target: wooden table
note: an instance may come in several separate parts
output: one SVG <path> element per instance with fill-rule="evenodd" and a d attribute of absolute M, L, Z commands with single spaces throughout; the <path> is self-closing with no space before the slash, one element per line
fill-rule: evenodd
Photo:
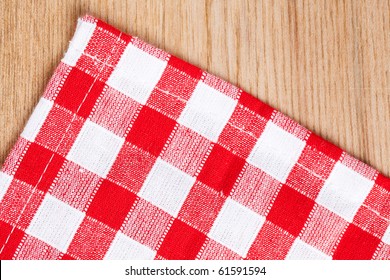
<path fill-rule="evenodd" d="M 353 155 L 377 168 L 385 174 L 390 174 L 390 1 L 264 1 L 222 0 L 104 1 L 60 1 L 55 0 L 31 1 L 2 0 L 0 4 L 0 20 L 1 24 L 0 49 L 1 76 L 0 81 L 0 165 L 11 149 L 66 49 L 75 28 L 76 19 L 88 12 L 119 28 L 190 62 L 237 85 L 288 115 L 310 129 L 343 148 Z"/>

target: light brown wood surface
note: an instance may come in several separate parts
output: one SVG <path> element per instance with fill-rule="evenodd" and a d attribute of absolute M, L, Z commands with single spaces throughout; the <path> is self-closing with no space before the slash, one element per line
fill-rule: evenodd
<path fill-rule="evenodd" d="M 75 28 L 77 18 L 88 13 L 100 18 L 122 30 L 157 46 L 237 85 L 314 131 L 385 174 L 390 176 L 390 1 L 274 1 L 224 0 L 106 1 L 31 1 L 1 0 L 0 5 L 0 61 L 1 65 L 0 82 L 0 164 L 2 164 L 25 124 L 54 70 L 66 50 Z"/>

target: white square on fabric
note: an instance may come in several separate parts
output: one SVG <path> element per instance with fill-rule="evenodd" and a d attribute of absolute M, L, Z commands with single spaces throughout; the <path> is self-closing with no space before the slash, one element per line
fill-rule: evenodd
<path fill-rule="evenodd" d="M 179 169 L 158 158 L 139 193 L 141 197 L 175 217 L 176 217 L 190 190 L 196 179 L 185 173 Z"/>
<path fill-rule="evenodd" d="M 33 219 L 26 232 L 27 233 L 41 240 L 63 252 L 67 252 L 66 251 L 73 238 L 85 215 L 84 213 L 74 208 L 50 195 L 46 195 L 43 201 Z"/>
<path fill-rule="evenodd" d="M 87 22 L 78 19 L 76 30 L 74 34 L 72 39 L 69 44 L 69 47 L 62 61 L 63 62 L 71 66 L 75 66 L 78 60 L 84 51 L 87 46 L 89 41 L 91 38 L 94 31 L 95 31 L 96 25 L 95 23 Z"/>
<path fill-rule="evenodd" d="M 90 171 L 95 173 L 102 177 L 106 176 L 115 160 L 125 140 L 106 129 L 88 120 L 87 120 L 80 132 L 67 157 L 70 160 L 89 170 Z"/>
<path fill-rule="evenodd" d="M 229 248 L 243 257 L 245 257 L 257 235 L 265 221 L 265 217 L 262 216 L 249 209 L 229 198 L 227 198 L 212 227 L 209 234 L 209 237 Z"/>
<path fill-rule="evenodd" d="M 387 229 L 382 238 L 382 241 L 385 243 L 390 245 L 390 224 Z"/>
<path fill-rule="evenodd" d="M 316 202 L 322 205 L 340 216 L 349 222 L 352 222 L 353 218 L 374 185 L 374 181 L 368 179 L 351 169 L 339 162 L 337 162 L 334 167 L 329 177 L 326 181 L 317 198 Z"/>
<path fill-rule="evenodd" d="M 317 249 L 297 238 L 294 242 L 289 252 L 286 257 L 287 260 L 330 260 L 332 256 L 329 256 Z"/>
<path fill-rule="evenodd" d="M 269 121 L 260 137 L 257 141 L 248 158 L 248 162 L 259 168 L 284 184 L 291 170 L 297 161 L 301 153 L 305 146 L 305 142 L 284 130 L 270 121 Z"/>
<path fill-rule="evenodd" d="M 32 114 L 21 135 L 24 138 L 31 142 L 33 142 L 38 134 L 48 115 L 54 103 L 44 98 L 41 98 L 39 102 L 35 108 Z"/>
<path fill-rule="evenodd" d="M 75 66 L 78 60 L 84 51 L 87 46 L 89 41 L 91 38 L 96 27 L 95 23 L 86 22 L 78 19 L 76 30 L 72 39 L 70 42 L 69 47 L 62 61 L 63 62 L 71 66 Z"/>
<path fill-rule="evenodd" d="M 0 173 L 0 203 L 1 201 L 8 189 L 12 181 L 13 177 L 5 173 L 1 172 Z"/>
<path fill-rule="evenodd" d="M 166 61 L 159 59 L 141 50 L 130 43 L 126 48 L 121 58 L 113 72 L 106 83 L 115 89 L 132 98 L 141 104 L 145 104 L 155 86 L 160 79 L 168 61 Z"/>
<path fill-rule="evenodd" d="M 220 134 L 232 115 L 237 102 L 233 99 L 200 81 L 197 85 L 192 95 L 178 120 L 179 123 L 191 129 L 212 141 L 216 142 Z"/>
<path fill-rule="evenodd" d="M 104 259 L 109 260 L 150 260 L 154 259 L 156 252 L 144 245 L 134 240 L 120 232 L 118 232 L 115 237 L 111 245 L 104 258 Z"/>

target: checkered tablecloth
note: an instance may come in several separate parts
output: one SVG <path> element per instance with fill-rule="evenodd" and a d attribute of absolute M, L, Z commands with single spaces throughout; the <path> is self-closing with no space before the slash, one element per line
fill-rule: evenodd
<path fill-rule="evenodd" d="M 77 28 L 68 50 L 55 72 L 23 132 L 8 157 L 0 174 L 0 259 L 390 259 L 390 179 L 301 126 L 289 118 L 240 89 L 135 37 L 125 34 L 90 15 L 78 20 Z"/>

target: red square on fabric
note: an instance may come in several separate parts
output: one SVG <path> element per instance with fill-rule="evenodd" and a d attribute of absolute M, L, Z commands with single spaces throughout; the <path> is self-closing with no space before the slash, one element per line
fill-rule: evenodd
<path fill-rule="evenodd" d="M 213 189 L 197 181 L 192 188 L 180 210 L 178 218 L 184 221 L 193 227 L 206 234 L 209 232 L 223 205 L 226 198 L 219 193 L 221 192 L 217 192 Z"/>
<path fill-rule="evenodd" d="M 115 182 L 119 185 L 123 187 L 136 193 L 140 190 L 146 178 L 153 166 L 157 158 L 144 150 L 130 143 L 125 142 L 120 151 L 107 177 L 109 179 Z"/>
<path fill-rule="evenodd" d="M 119 39 L 119 38 L 124 42 L 127 44 L 131 41 L 132 36 L 124 33 L 118 29 L 107 23 L 102 21 L 103 20 L 96 19 L 88 15 L 85 15 L 84 18 L 87 17 L 91 17 L 91 20 L 97 24 L 97 27 L 102 29 L 102 32 L 106 32 L 110 33 L 115 36 Z M 88 19 L 84 19 L 87 21 L 88 21 Z"/>
<path fill-rule="evenodd" d="M 247 255 L 247 259 L 260 260 L 281 260 L 285 258 L 296 238 L 281 228 L 268 221 L 266 221 L 262 227 L 251 247 Z"/>
<path fill-rule="evenodd" d="M 169 66 L 173 67 L 191 77 L 196 80 L 198 80 L 201 78 L 202 74 L 203 71 L 199 68 L 177 57 L 172 55 L 169 60 L 168 63 Z"/>
<path fill-rule="evenodd" d="M 83 260 L 103 259 L 111 244 L 115 237 L 116 231 L 112 229 L 104 224 L 87 216 L 80 225 L 66 253 L 73 256 L 78 259 Z"/>
<path fill-rule="evenodd" d="M 3 260 L 11 260 L 14 254 L 24 235 L 23 231 L 15 227 L 10 224 L 0 220 L 0 244 L 5 244 L 0 247 L 0 259 Z"/>
<path fill-rule="evenodd" d="M 73 68 L 70 73 L 59 93 L 55 101 L 56 103 L 77 114 L 82 117 L 87 118 L 89 115 L 97 99 L 103 91 L 104 83 L 94 79 L 93 77 L 80 70 L 76 68 Z"/>
<path fill-rule="evenodd" d="M 322 138 L 314 133 L 311 133 L 307 141 L 307 145 L 308 145 L 314 148 L 328 156 L 336 161 L 339 160 L 339 159 L 343 152 L 342 149 L 327 141 Z"/>
<path fill-rule="evenodd" d="M 31 143 L 15 175 L 15 178 L 34 186 L 38 185 L 37 187 L 41 190 L 45 192 L 47 191 L 58 172 L 64 161 L 64 158 L 50 151 L 35 143 Z"/>
<path fill-rule="evenodd" d="M 140 112 L 131 129 L 126 139 L 128 141 L 149 152 L 153 155 L 158 156 L 161 152 L 164 146 L 176 123 L 175 121 L 152 109 L 146 106 L 144 106 Z"/>
<path fill-rule="evenodd" d="M 268 120 L 271 118 L 272 114 L 275 110 L 270 106 L 264 103 L 257 98 L 248 93 L 244 92 L 240 95 L 239 104 L 241 104 L 250 110 L 258 114 Z"/>
<path fill-rule="evenodd" d="M 84 119 L 69 111 L 55 104 L 49 113 L 36 138 L 34 142 L 38 143 L 52 151 L 54 151 L 63 156 L 66 156 L 70 150 L 80 131 L 84 123 Z"/>
<path fill-rule="evenodd" d="M 383 174 L 379 173 L 376 180 L 376 184 L 377 184 L 385 189 L 390 192 L 390 178 L 384 176 Z"/>
<path fill-rule="evenodd" d="M 167 259 L 175 260 L 182 259 L 195 259 L 202 246 L 206 239 L 206 236 L 202 233 L 183 222 L 177 219 L 173 223 L 162 243 L 161 247 L 158 251 L 158 254 Z"/>
<path fill-rule="evenodd" d="M 0 220 L 8 223 L 13 225 L 17 225 L 19 229 L 26 230 L 38 209 L 44 197 L 44 193 L 38 190 L 32 186 L 24 182 L 14 179 L 11 183 L 0 204 Z"/>
<path fill-rule="evenodd" d="M 314 201 L 303 195 L 291 188 L 285 185 L 283 185 L 267 217 L 268 220 L 288 231 L 290 233 L 295 236 L 298 236 L 304 225 L 314 205 Z"/>
<path fill-rule="evenodd" d="M 133 239 L 144 245 L 148 246 L 154 250 L 157 250 L 159 244 L 165 233 L 174 219 L 174 218 L 164 211 L 156 206 L 145 200 L 140 197 L 135 203 L 131 211 L 127 216 L 125 224 L 122 226 L 121 231 L 128 236 Z"/>
<path fill-rule="evenodd" d="M 333 256 L 333 259 L 346 259 L 367 260 L 371 259 L 376 249 L 380 242 L 380 240 L 367 232 L 361 229 L 357 226 L 353 224 L 350 224 L 343 236 Z"/>
<path fill-rule="evenodd" d="M 205 164 L 200 173 L 197 179 L 219 192 L 223 192 L 226 196 L 230 194 L 230 192 L 240 173 L 245 163 L 245 160 L 238 156 L 230 152 L 221 146 L 217 144 L 213 147 L 210 155 L 207 159 Z"/>
<path fill-rule="evenodd" d="M 61 260 L 76 260 L 76 259 L 68 254 L 64 254 L 58 259 Z"/>
<path fill-rule="evenodd" d="M 104 223 L 114 229 L 119 229 L 124 221 L 136 198 L 136 195 L 121 187 L 107 180 L 104 180 L 93 199 L 91 204 L 87 211 L 87 215 L 100 221 Z"/>
<path fill-rule="evenodd" d="M 74 113 L 76 113 L 80 105 L 83 101 L 86 94 L 94 83 L 94 78 L 91 76 L 85 73 L 81 70 L 77 68 L 72 68 L 67 78 L 61 88 L 55 101 L 58 104 Z"/>

